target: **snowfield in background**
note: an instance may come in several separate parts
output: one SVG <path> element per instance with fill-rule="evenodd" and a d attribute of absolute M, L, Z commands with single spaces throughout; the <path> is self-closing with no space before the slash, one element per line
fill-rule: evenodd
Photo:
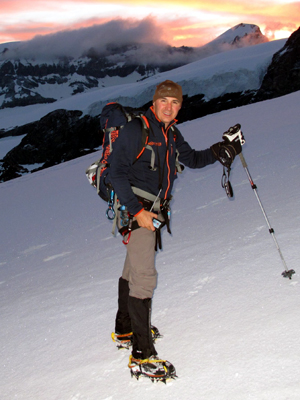
<path fill-rule="evenodd" d="M 99 115 L 106 102 L 117 101 L 125 106 L 140 107 L 151 100 L 157 84 L 165 80 L 170 79 L 182 85 L 184 95 L 192 96 L 198 94 L 204 94 L 208 100 L 231 92 L 239 92 L 258 89 L 273 55 L 285 45 L 287 39 L 282 39 L 262 44 L 221 53 L 154 76 L 139 82 L 127 83 L 127 79 L 115 81 L 115 85 L 68 97 L 62 99 L 50 104 L 43 104 L 0 110 L 0 129 L 8 129 L 38 120 L 50 112 L 58 109 L 81 110 L 86 114 L 94 116 Z M 69 96 L 69 88 L 62 88 L 61 97 Z M 53 96 L 48 91 L 48 97 Z"/>
<path fill-rule="evenodd" d="M 156 345 L 159 356 L 170 360 L 176 367 L 178 379 L 167 384 L 131 379 L 128 367 L 129 351 L 118 351 L 111 339 L 117 305 L 117 285 L 126 251 L 120 237 L 112 238 L 110 222 L 105 217 L 106 206 L 85 178 L 85 168 L 98 157 L 96 153 L 0 184 L 1 211 L 0 272 L 1 302 L 0 353 L 1 399 L 50 400 L 152 400 L 158 398 L 173 400 L 183 399 L 226 400 L 296 400 L 300 399 L 299 288 L 300 184 L 299 137 L 300 115 L 299 111 L 300 91 L 287 96 L 211 115 L 178 126 L 186 138 L 195 148 L 203 149 L 220 140 L 223 132 L 236 123 L 240 123 L 246 140 L 242 151 L 288 266 L 296 271 L 292 281 L 281 276 L 284 268 L 239 158 L 235 160 L 230 177 L 235 197 L 230 201 L 221 187 L 222 166 L 218 163 L 201 170 L 185 170 L 176 182 L 172 207 L 172 236 L 163 232 L 163 250 L 157 254 L 158 284 L 153 301 L 153 322 L 164 336 Z"/>

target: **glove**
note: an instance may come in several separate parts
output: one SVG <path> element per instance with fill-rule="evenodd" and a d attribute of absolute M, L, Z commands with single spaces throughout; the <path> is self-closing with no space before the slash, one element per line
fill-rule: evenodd
<path fill-rule="evenodd" d="M 211 146 L 211 148 L 213 155 L 222 165 L 226 167 L 230 167 L 236 155 L 238 155 L 242 150 L 241 145 L 245 143 L 243 135 L 240 129 L 240 125 L 238 124 L 233 127 L 229 128 L 229 130 L 223 134 L 224 142 L 219 142 Z"/>
<path fill-rule="evenodd" d="M 215 144 L 211 146 L 211 148 L 213 155 L 222 165 L 226 167 L 230 167 L 236 155 L 238 155 L 241 151 L 241 145 L 239 139 L 238 141 L 228 142 L 224 142 L 226 141 L 215 143 Z"/>

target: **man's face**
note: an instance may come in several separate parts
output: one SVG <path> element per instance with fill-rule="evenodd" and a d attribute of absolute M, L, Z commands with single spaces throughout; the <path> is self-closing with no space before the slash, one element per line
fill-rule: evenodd
<path fill-rule="evenodd" d="M 168 124 L 174 119 L 175 119 L 181 107 L 181 103 L 177 98 L 171 97 L 163 97 L 165 98 L 160 98 L 156 100 L 153 104 L 153 108 L 155 113 L 159 120 L 163 122 L 165 124 L 165 128 L 167 128 Z"/>

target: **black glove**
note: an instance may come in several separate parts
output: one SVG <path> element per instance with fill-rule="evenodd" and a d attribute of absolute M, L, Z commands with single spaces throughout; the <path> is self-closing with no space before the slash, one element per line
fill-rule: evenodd
<path fill-rule="evenodd" d="M 230 167 L 236 155 L 238 155 L 242 150 L 241 146 L 245 141 L 242 133 L 240 130 L 240 125 L 238 124 L 233 127 L 229 128 L 229 130 L 223 134 L 224 142 L 219 142 L 211 146 L 211 148 L 213 155 L 222 165 L 226 167 Z"/>
<path fill-rule="evenodd" d="M 211 148 L 213 155 L 220 163 L 226 167 L 229 167 L 232 163 L 236 155 L 238 155 L 241 151 L 241 144 L 239 140 L 238 141 L 230 142 L 218 142 L 211 146 Z"/>

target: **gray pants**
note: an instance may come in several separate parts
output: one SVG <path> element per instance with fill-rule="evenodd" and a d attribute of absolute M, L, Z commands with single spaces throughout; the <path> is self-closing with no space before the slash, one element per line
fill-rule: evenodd
<path fill-rule="evenodd" d="M 131 236 L 128 244 L 126 245 L 127 251 L 126 257 L 122 274 L 122 278 L 129 281 L 129 288 L 130 290 L 129 295 L 140 299 L 153 298 L 153 292 L 157 284 L 157 272 L 155 266 L 155 233 L 145 228 L 139 228 L 131 232 Z"/>

